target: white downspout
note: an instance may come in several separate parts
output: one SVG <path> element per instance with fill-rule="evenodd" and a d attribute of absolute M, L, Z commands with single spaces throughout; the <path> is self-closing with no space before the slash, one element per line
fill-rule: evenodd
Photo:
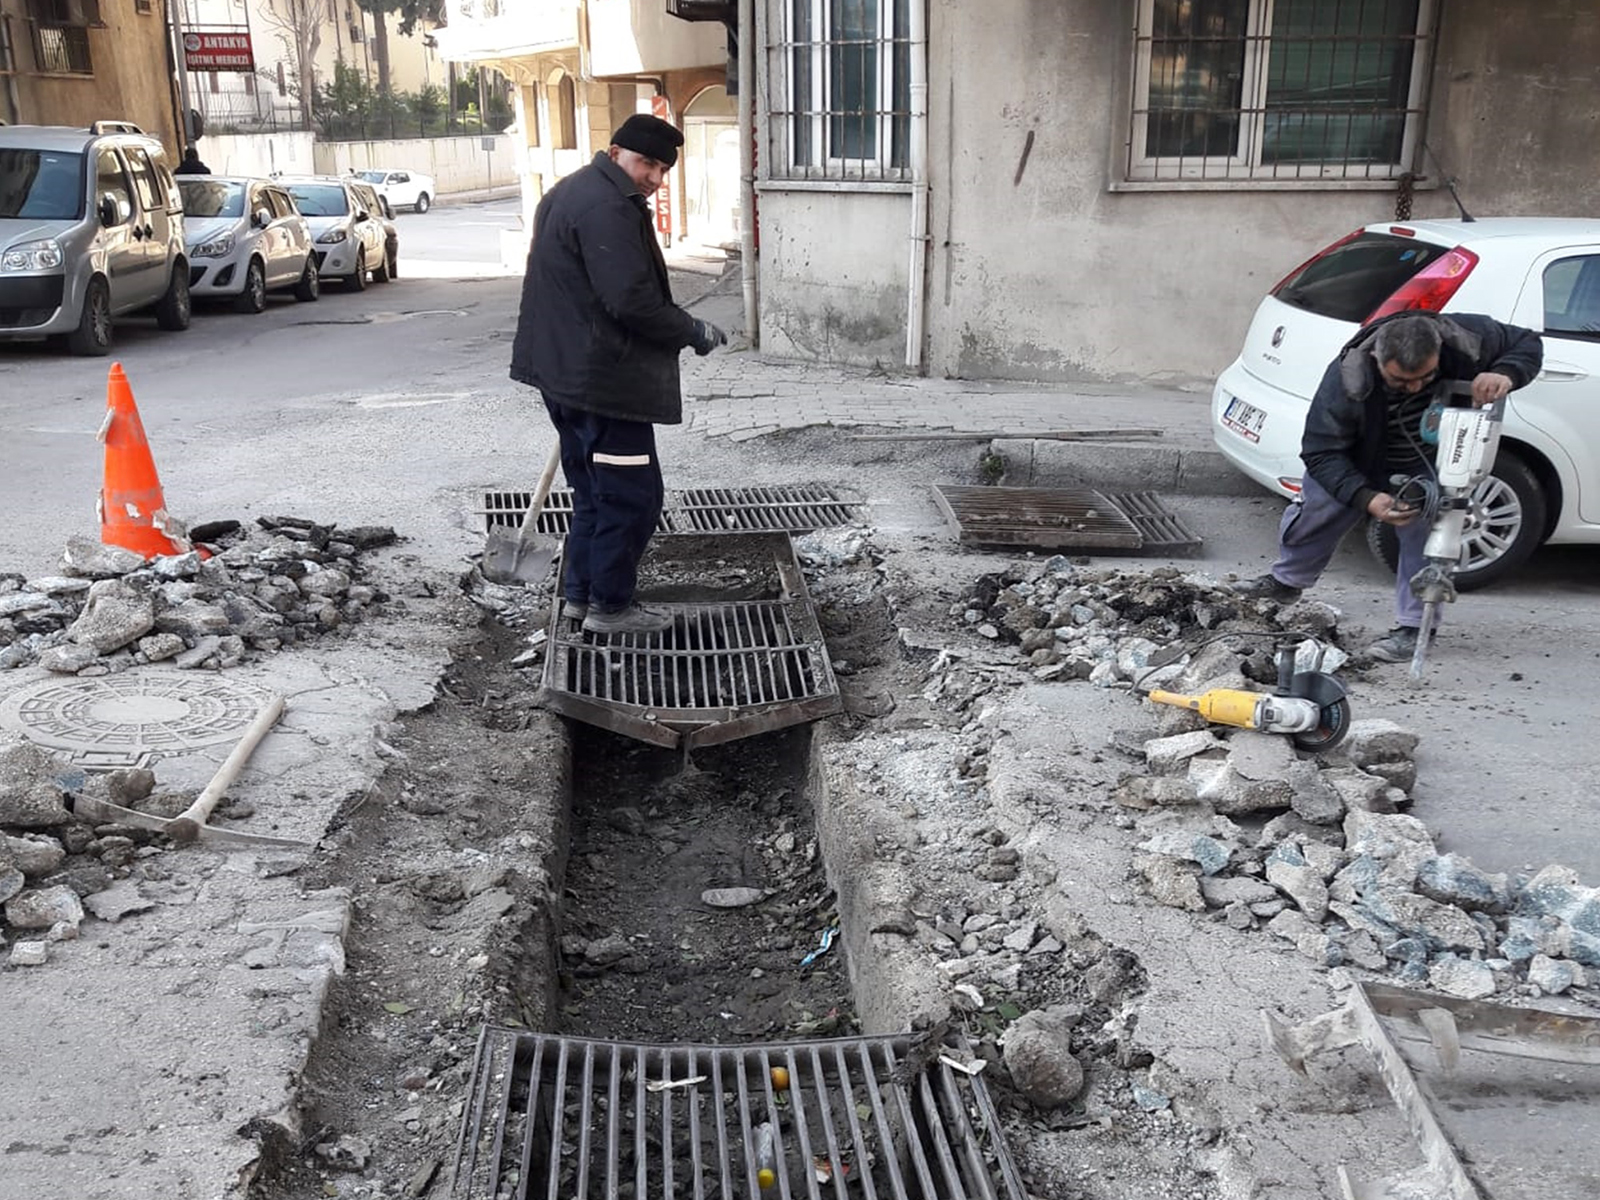
<path fill-rule="evenodd" d="M 927 249 L 929 218 L 929 185 L 927 173 L 928 133 L 927 21 L 925 0 L 910 0 L 908 18 L 910 78 L 909 91 L 909 156 L 912 182 L 905 363 L 909 368 L 921 369 L 923 361 L 924 321 L 927 281 Z"/>
<path fill-rule="evenodd" d="M 759 348 L 759 318 L 757 294 L 755 164 L 754 141 L 754 110 L 757 100 L 756 65 L 756 47 L 757 35 L 754 0 L 738 0 L 738 127 L 740 142 L 741 202 L 741 277 L 745 334 L 751 348 Z"/>

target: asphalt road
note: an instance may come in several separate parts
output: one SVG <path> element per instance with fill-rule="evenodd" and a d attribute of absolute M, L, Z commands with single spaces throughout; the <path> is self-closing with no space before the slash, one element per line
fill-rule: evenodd
<path fill-rule="evenodd" d="M 513 202 L 400 213 L 400 279 L 355 295 L 333 287 L 314 305 L 278 298 L 259 316 L 202 311 L 185 334 L 162 334 L 147 317 L 121 322 L 112 360 L 67 358 L 27 345 L 0 345 L 0 477 L 7 519 L 0 527 L 0 570 L 52 573 L 69 534 L 98 535 L 95 502 L 103 469 L 95 432 L 103 417 L 108 361 L 123 362 L 142 415 L 171 511 L 191 521 L 285 513 L 345 524 L 391 523 L 409 538 L 406 550 L 433 566 L 459 563 L 481 544 L 481 522 L 472 511 L 486 489 L 530 485 L 551 442 L 548 427 L 528 392 L 506 376 L 520 280 L 499 267 L 501 233 L 518 225 Z M 1494 870 L 1563 861 L 1600 884 L 1600 762 L 1589 733 L 1600 717 L 1594 678 L 1600 667 L 1600 547 L 1543 550 L 1516 581 L 1464 597 L 1453 609 L 1426 686 L 1414 687 L 1397 666 L 1361 681 L 1354 694 L 1358 716 L 1390 716 L 1425 733 L 1416 813 L 1441 832 L 1441 842 Z M 934 461 L 910 446 L 872 455 L 823 434 L 731 444 L 676 429 L 662 431 L 673 486 L 820 480 L 852 485 L 871 497 L 875 524 L 912 549 L 900 558 L 949 549 L 947 532 L 927 496 L 928 479 L 971 467 L 955 450 Z M 1279 505 L 1264 495 L 1251 498 L 1188 498 L 1181 505 L 1207 541 L 1200 570 L 1256 574 L 1268 565 Z M 1314 595 L 1341 606 L 1348 624 L 1377 634 L 1388 626 L 1391 582 L 1352 539 Z M 948 566 L 929 570 L 928 587 L 951 587 Z M 710 279 L 703 267 L 682 281 L 687 295 Z M 970 571 L 993 570 L 998 556 L 979 556 Z"/>

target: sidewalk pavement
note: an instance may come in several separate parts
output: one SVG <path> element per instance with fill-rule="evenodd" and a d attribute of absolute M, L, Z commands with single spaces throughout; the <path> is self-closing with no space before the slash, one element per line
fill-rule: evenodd
<path fill-rule="evenodd" d="M 741 441 L 789 430 L 819 427 L 930 436 L 970 435 L 975 447 L 986 441 L 1005 459 L 1007 484 L 1044 487 L 1079 486 L 1147 489 L 1187 494 L 1261 496 L 1263 490 L 1231 465 L 1215 447 L 1211 435 L 1209 382 L 1031 384 L 1012 381 L 976 381 L 897 375 L 881 369 L 764 358 L 750 351 L 743 336 L 739 265 L 735 257 L 716 285 L 685 304 L 692 312 L 730 331 L 730 347 L 706 357 L 684 359 L 685 426 L 702 436 Z M 1079 441 L 1039 435 L 1086 429 L 1144 431 Z"/>

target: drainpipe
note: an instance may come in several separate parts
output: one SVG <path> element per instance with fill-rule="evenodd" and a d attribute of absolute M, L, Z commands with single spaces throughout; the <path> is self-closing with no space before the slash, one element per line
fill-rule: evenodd
<path fill-rule="evenodd" d="M 741 276 L 745 333 L 751 348 L 759 348 L 759 317 L 757 299 L 755 158 L 754 135 L 754 107 L 757 99 L 755 46 L 757 38 L 754 0 L 738 0 L 738 58 L 739 122 L 741 181 Z"/>
<path fill-rule="evenodd" d="M 924 319 L 927 283 L 927 251 L 929 216 L 929 187 L 927 175 L 928 130 L 927 23 L 925 0 L 910 0 L 908 25 L 910 74 L 909 93 L 909 154 L 912 184 L 905 365 L 919 371 L 923 364 Z"/>

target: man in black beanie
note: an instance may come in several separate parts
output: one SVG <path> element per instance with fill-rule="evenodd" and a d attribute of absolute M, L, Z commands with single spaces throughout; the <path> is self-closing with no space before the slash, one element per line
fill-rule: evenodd
<path fill-rule="evenodd" d="M 727 340 L 722 330 L 676 306 L 647 202 L 675 163 L 684 137 L 672 124 L 651 115 L 634 114 L 613 133 L 609 149 L 553 187 L 538 206 L 510 368 L 511 378 L 539 389 L 560 440 L 562 468 L 573 493 L 573 513 L 563 552 L 564 616 L 594 634 L 650 634 L 670 626 L 671 615 L 636 603 L 637 567 L 659 518 L 665 491 L 652 427 L 682 422 L 678 353 L 687 346 L 702 356 Z"/>

